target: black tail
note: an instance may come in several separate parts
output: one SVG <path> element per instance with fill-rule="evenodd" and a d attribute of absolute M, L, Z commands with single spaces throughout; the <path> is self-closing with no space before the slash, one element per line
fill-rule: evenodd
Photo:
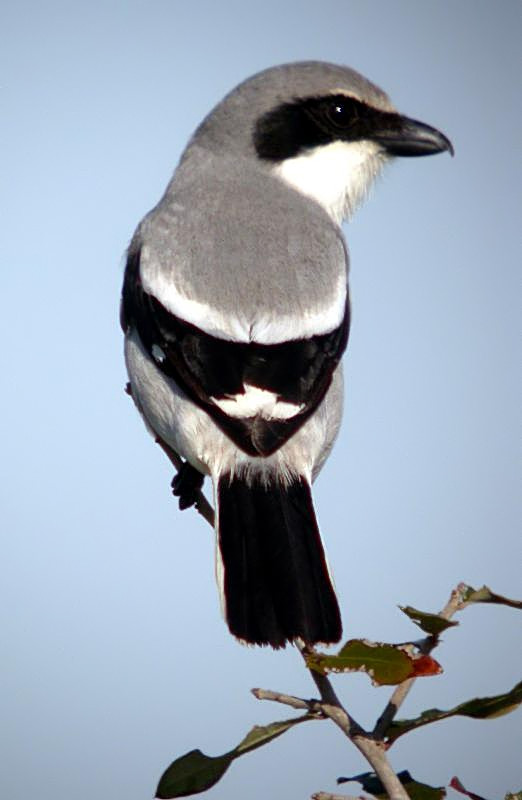
<path fill-rule="evenodd" d="M 218 541 L 224 568 L 224 592 L 226 619 L 230 630 L 235 636 L 246 642 L 278 648 L 299 637 L 309 644 L 318 642 L 329 643 L 340 641 L 342 630 L 339 608 L 329 575 L 313 507 L 309 483 L 302 477 L 287 485 L 276 483 L 267 487 L 259 481 L 246 482 L 226 474 L 219 479 L 217 490 L 218 522 Z"/>

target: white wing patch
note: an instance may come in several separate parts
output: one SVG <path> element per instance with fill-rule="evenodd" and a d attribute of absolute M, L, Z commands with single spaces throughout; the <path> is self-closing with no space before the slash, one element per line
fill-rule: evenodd
<path fill-rule="evenodd" d="M 244 393 L 228 396 L 223 399 L 211 398 L 212 402 L 227 414 L 233 417 L 246 418 L 260 415 L 266 419 L 290 419 L 302 410 L 303 405 L 297 405 L 279 400 L 277 394 L 248 384 L 244 384 Z"/>
<path fill-rule="evenodd" d="M 164 351 L 156 344 L 152 344 L 152 355 L 155 361 L 160 364 L 164 362 L 166 358 Z"/>

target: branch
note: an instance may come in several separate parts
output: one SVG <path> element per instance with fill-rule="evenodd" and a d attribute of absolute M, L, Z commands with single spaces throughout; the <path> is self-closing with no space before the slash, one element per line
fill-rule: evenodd
<path fill-rule="evenodd" d="M 270 690 L 266 690 L 258 688 L 251 689 L 251 693 L 259 700 L 268 700 L 280 703 L 291 707 L 298 710 L 304 710 L 324 716 L 319 701 L 312 699 L 308 700 Z"/>
<path fill-rule="evenodd" d="M 414 684 L 417 678 L 410 678 L 397 686 L 374 728 L 373 734 L 378 739 L 383 739 L 387 729 L 399 710 Z M 460 583 L 452 592 L 448 601 L 439 614 L 442 619 L 449 620 L 461 608 L 463 601 L 463 593 L 466 586 L 464 583 Z M 439 643 L 439 637 L 435 635 L 429 635 L 422 640 L 419 645 L 420 652 L 428 656 Z"/>
<path fill-rule="evenodd" d="M 391 800 L 410 800 L 407 793 L 390 764 L 387 758 L 385 745 L 371 733 L 366 732 L 346 710 L 340 702 L 328 677 L 308 668 L 311 675 L 320 693 L 321 701 L 319 706 L 323 713 L 335 723 L 358 749 L 375 771 Z M 305 644 L 296 641 L 296 645 L 304 659 L 309 649 Z"/>
<path fill-rule="evenodd" d="M 382 741 L 378 741 L 374 735 L 365 731 L 359 724 L 345 709 L 338 698 L 328 677 L 308 668 L 311 676 L 319 691 L 321 700 L 307 700 L 293 696 L 269 690 L 259 689 L 253 689 L 252 692 L 257 699 L 274 701 L 297 709 L 319 714 L 332 720 L 359 750 L 371 766 L 381 781 L 391 800 L 409 800 L 408 795 L 388 761 L 386 753 L 386 747 Z M 315 800 L 337 800 L 344 797 L 321 792 L 314 795 Z M 311 649 L 302 642 L 297 641 L 296 645 L 304 659 Z"/>

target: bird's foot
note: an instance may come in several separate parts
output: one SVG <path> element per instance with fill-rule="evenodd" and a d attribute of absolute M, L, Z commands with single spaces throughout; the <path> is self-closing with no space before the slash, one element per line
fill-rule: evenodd
<path fill-rule="evenodd" d="M 174 495 L 179 498 L 179 508 L 183 510 L 196 504 L 198 491 L 202 488 L 204 480 L 204 476 L 188 462 L 184 462 L 181 466 L 171 482 L 172 491 Z"/>

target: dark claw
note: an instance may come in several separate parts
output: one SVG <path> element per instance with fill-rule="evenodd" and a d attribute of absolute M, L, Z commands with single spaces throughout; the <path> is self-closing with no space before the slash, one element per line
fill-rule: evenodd
<path fill-rule="evenodd" d="M 174 495 L 179 498 L 179 509 L 183 510 L 192 506 L 196 503 L 199 490 L 203 487 L 204 476 L 188 462 L 184 462 L 171 482 L 172 491 Z"/>

